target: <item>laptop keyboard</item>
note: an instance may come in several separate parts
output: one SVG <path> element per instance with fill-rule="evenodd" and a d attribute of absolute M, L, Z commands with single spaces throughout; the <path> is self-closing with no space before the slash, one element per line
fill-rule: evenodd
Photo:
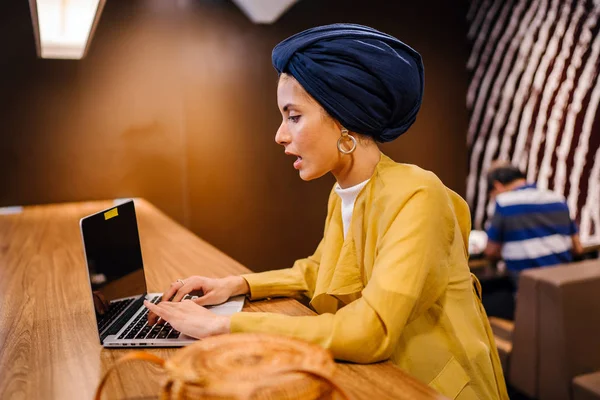
<path fill-rule="evenodd" d="M 118 315 L 130 304 L 136 299 L 127 299 L 118 301 L 114 301 L 110 303 L 108 311 L 98 320 L 98 329 L 101 333 L 109 324 L 113 322 Z"/>
<path fill-rule="evenodd" d="M 172 328 L 172 326 L 168 323 L 149 325 L 147 319 L 149 309 L 144 309 L 117 339 L 176 339 L 180 337 L 180 332 Z M 152 303 L 156 304 L 161 301 L 161 296 L 156 296 L 150 300 Z M 186 295 L 182 300 L 192 299 L 192 296 Z"/>

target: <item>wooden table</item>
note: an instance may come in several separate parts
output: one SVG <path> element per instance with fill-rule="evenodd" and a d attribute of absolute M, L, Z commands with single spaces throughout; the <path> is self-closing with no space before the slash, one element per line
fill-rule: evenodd
<path fill-rule="evenodd" d="M 102 375 L 119 358 L 131 350 L 119 349 L 103 349 L 99 343 L 90 297 L 79 227 L 81 217 L 112 206 L 112 201 L 23 207 L 23 211 L 10 215 L 0 215 L 0 399 L 91 399 Z M 135 202 L 149 292 L 163 291 L 166 284 L 178 278 L 198 274 L 214 277 L 245 273 L 249 270 L 188 231 L 147 202 L 140 199 Z M 388 362 L 368 365 L 338 363 L 337 379 L 355 399 L 439 399 L 443 397 Z M 132 362 L 109 378 L 105 398 L 115 399 L 132 398 L 156 398 L 163 375 L 160 369 L 144 363 Z M 309 315 L 313 312 L 293 299 L 276 299 L 246 303 L 245 311 L 263 311 L 284 313 L 290 315 Z M 171 356 L 176 349 L 146 349 L 164 358 Z"/>

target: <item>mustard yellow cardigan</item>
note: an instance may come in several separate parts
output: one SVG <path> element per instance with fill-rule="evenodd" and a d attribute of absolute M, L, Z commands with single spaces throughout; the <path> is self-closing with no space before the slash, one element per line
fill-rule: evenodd
<path fill-rule="evenodd" d="M 467 263 L 467 244 L 470 227 L 469 208 L 462 198 L 444 186 L 434 174 L 411 165 L 399 164 L 382 154 L 373 176 L 357 197 L 350 228 L 344 241 L 340 198 L 333 190 L 330 195 L 323 239 L 312 256 L 296 261 L 292 268 L 244 275 L 250 287 L 252 299 L 303 294 L 311 299 L 310 304 L 319 315 L 299 317 L 268 313 L 237 313 L 231 319 L 231 332 L 266 332 L 287 335 L 316 343 L 330 350 L 335 358 L 360 363 L 370 363 L 387 359 L 447 397 L 454 399 L 508 399 L 498 355 L 487 318 L 475 289 L 478 284 L 471 276 Z"/>

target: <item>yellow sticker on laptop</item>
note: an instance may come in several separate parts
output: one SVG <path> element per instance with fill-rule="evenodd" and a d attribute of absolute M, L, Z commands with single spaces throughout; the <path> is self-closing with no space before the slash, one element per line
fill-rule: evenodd
<path fill-rule="evenodd" d="M 118 208 L 114 208 L 104 213 L 105 220 L 107 220 L 115 217 L 118 216 Z"/>

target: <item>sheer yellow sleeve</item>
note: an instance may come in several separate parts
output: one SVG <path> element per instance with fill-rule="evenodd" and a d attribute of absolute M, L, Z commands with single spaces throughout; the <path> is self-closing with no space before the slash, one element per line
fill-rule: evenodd
<path fill-rule="evenodd" d="M 418 187 L 390 209 L 382 210 L 382 219 L 391 221 L 370 244 L 379 250 L 373 269 L 373 274 L 359 299 L 338 310 L 335 314 L 324 314 L 316 316 L 296 317 L 267 313 L 238 313 L 231 317 L 231 332 L 271 332 L 295 337 L 319 344 L 330 349 L 335 358 L 362 363 L 375 362 L 389 358 L 396 346 L 407 323 L 431 308 L 443 293 L 447 285 L 449 273 L 449 254 L 454 237 L 454 218 L 444 186 L 439 185 Z M 302 261 L 289 271 L 278 271 L 251 278 L 252 296 L 256 297 L 267 293 L 285 295 L 298 290 L 309 293 L 316 277 L 311 269 L 316 263 Z M 326 249 L 318 249 L 316 255 Z"/>

